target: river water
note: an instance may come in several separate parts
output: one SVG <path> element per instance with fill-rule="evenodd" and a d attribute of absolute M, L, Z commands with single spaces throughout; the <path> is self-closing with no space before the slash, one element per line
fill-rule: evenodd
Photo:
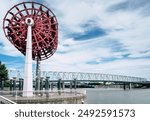
<path fill-rule="evenodd" d="M 87 104 L 150 104 L 150 89 L 136 89 L 126 90 L 124 91 L 123 89 L 109 88 L 88 88 L 87 90 L 86 88 L 87 101 L 86 99 Z"/>

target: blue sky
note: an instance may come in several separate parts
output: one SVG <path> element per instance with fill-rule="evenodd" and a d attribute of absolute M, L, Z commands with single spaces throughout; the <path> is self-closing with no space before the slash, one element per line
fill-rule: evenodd
<path fill-rule="evenodd" d="M 57 51 L 52 57 L 47 60 L 43 61 L 41 66 L 42 70 L 53 71 L 93 72 L 114 74 L 144 77 L 150 79 L 150 17 L 150 0 L 84 0 L 39 0 L 37 1 L 42 3 L 51 9 L 57 17 L 59 25 L 59 43 Z M 7 65 L 8 68 L 13 69 L 18 69 L 23 70 L 24 66 L 24 56 L 13 47 L 10 43 L 5 37 L 2 29 L 0 28 L 0 60 Z M 0 15 L 0 27 L 2 28 L 2 22 L 5 14 L 13 5 L 18 3 L 22 0 L 1 0 L 0 8 L 1 8 Z"/>

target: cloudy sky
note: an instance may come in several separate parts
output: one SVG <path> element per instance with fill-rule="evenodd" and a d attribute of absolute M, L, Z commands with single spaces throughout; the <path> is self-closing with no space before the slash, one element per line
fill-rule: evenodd
<path fill-rule="evenodd" d="M 47 60 L 43 61 L 41 66 L 42 70 L 57 71 L 87 72 L 92 72 L 125 75 L 142 77 L 150 79 L 150 0 L 31 0 L 33 1 L 37 1 L 42 3 L 51 9 L 57 17 L 59 25 L 59 43 L 57 51 L 52 57 Z M 0 60 L 10 69 L 24 69 L 24 56 L 13 47 L 10 43 L 5 37 L 2 28 L 2 23 L 4 16 L 9 9 L 15 4 L 22 2 L 22 0 L 1 0 L 0 7 L 1 8 L 0 13 Z"/>

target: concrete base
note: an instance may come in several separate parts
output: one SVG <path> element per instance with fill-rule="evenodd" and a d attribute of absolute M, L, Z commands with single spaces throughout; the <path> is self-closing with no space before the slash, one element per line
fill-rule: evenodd
<path fill-rule="evenodd" d="M 46 97 L 41 96 L 40 98 L 40 96 L 38 97 L 28 98 L 30 97 L 24 98 L 26 97 L 20 97 L 16 99 L 15 97 L 8 98 L 15 102 L 19 104 L 83 104 L 83 102 L 87 102 L 84 100 L 86 100 L 86 96 L 82 94 L 78 95 L 72 95 L 64 97 L 59 96 L 57 97 L 52 98 L 54 97 L 48 97 L 44 96 Z"/>

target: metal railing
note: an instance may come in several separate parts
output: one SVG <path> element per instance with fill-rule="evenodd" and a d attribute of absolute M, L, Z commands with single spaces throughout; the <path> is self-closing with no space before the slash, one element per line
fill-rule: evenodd
<path fill-rule="evenodd" d="M 16 104 L 16 103 L 0 95 L 0 104 Z"/>

